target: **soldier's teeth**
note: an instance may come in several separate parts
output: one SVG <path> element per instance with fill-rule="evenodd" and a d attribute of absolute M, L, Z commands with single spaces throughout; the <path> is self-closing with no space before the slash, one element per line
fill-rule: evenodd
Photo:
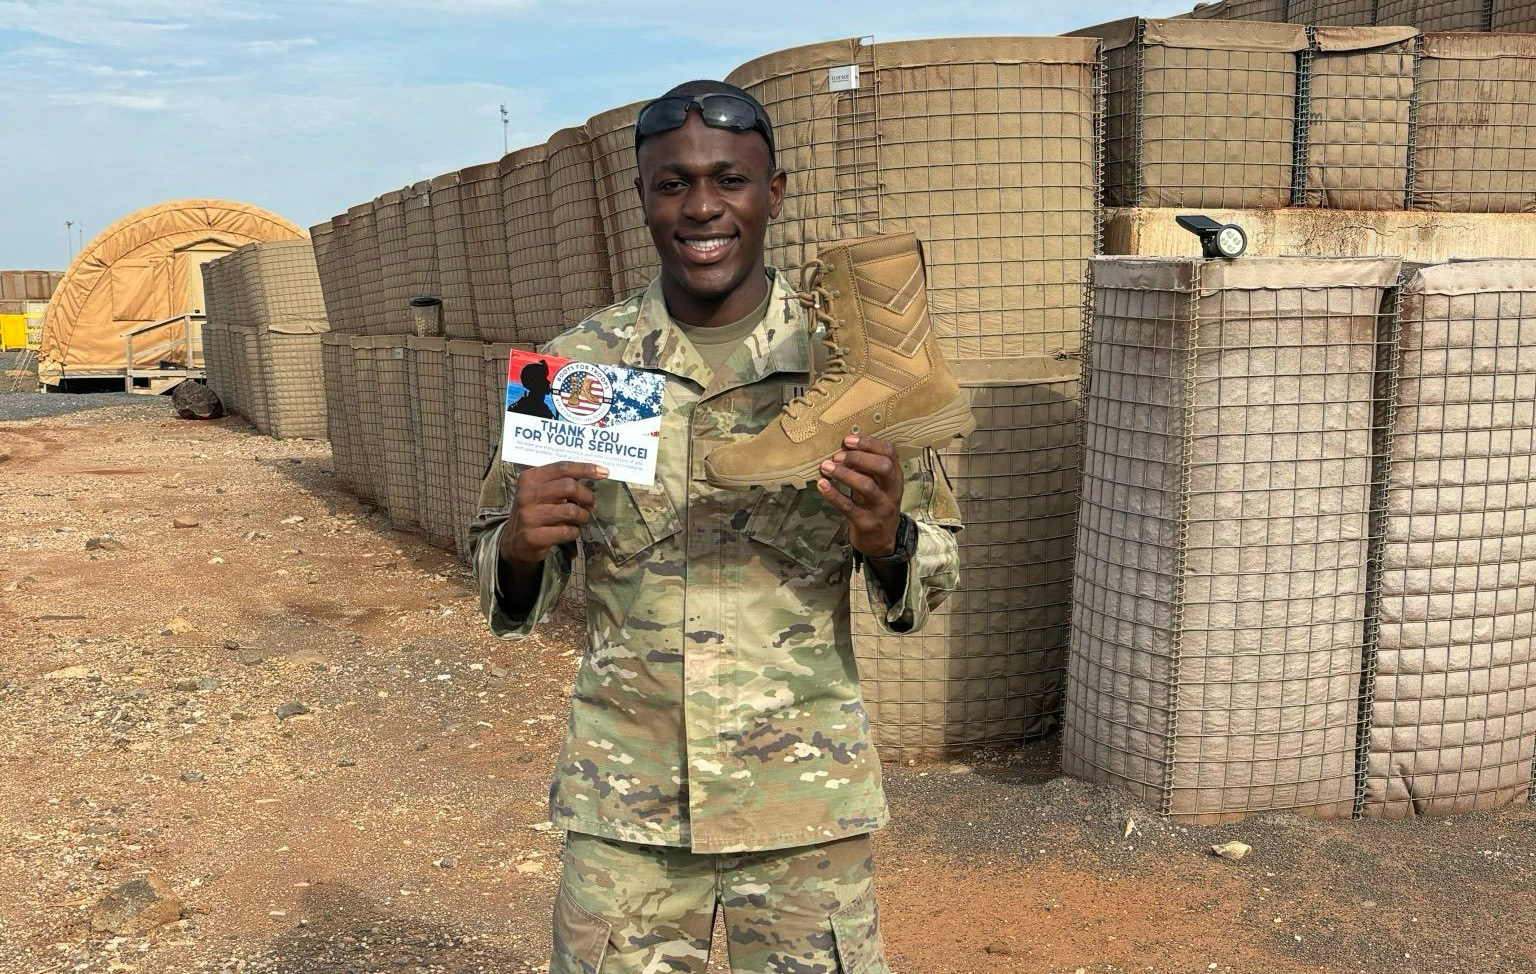
<path fill-rule="evenodd" d="M 711 252 L 719 249 L 724 246 L 729 242 L 730 238 L 726 237 L 712 238 L 706 240 L 687 240 L 683 242 L 691 249 L 701 252 Z"/>

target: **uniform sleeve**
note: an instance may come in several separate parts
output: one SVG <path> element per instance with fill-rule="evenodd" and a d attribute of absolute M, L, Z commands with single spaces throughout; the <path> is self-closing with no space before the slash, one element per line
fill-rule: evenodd
<path fill-rule="evenodd" d="M 871 609 L 886 631 L 897 633 L 915 633 L 923 628 L 931 611 L 939 606 L 959 584 L 959 559 L 956 535 L 962 527 L 958 507 L 938 456 L 931 449 L 906 464 L 902 509 L 916 523 L 918 531 L 917 551 L 907 568 L 906 587 L 897 601 L 888 597 L 872 571 L 863 571 Z"/>
<path fill-rule="evenodd" d="M 507 639 L 528 636 L 557 604 L 570 576 L 577 545 L 570 543 L 553 548 L 544 563 L 538 596 L 525 617 L 510 611 L 498 584 L 499 540 L 506 525 L 516 488 L 516 471 L 513 465 L 501 462 L 499 447 L 481 488 L 477 516 L 468 529 L 472 568 L 477 582 L 481 610 L 493 634 Z"/>

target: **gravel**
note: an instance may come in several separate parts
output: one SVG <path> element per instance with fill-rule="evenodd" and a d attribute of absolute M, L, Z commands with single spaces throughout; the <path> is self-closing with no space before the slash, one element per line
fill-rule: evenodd
<path fill-rule="evenodd" d="M 170 410 L 169 400 L 156 396 L 122 393 L 88 393 L 82 394 L 21 392 L 0 395 L 0 422 L 26 421 L 54 417 L 76 412 L 116 406 L 148 411 Z"/>

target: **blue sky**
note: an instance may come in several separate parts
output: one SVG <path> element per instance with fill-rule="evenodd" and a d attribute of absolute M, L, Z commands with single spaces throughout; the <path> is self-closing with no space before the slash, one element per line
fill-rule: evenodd
<path fill-rule="evenodd" d="M 705 5 L 603 0 L 0 0 L 0 108 L 7 148 L 1 155 L 0 268 L 63 268 L 68 256 L 65 220 L 83 226 L 85 240 L 134 209 L 174 197 L 212 196 L 255 203 L 307 227 L 355 203 L 410 182 L 499 157 L 503 143 L 498 105 L 508 105 L 513 150 L 603 110 L 652 96 L 684 79 L 724 75 L 740 63 L 773 50 L 834 38 L 873 35 L 878 40 L 993 34 L 1053 34 L 1130 15 L 1164 16 L 1190 9 L 1187 0 L 1079 0 L 1073 3 L 941 0 L 776 0 L 756 8 L 722 2 L 711 17 Z"/>

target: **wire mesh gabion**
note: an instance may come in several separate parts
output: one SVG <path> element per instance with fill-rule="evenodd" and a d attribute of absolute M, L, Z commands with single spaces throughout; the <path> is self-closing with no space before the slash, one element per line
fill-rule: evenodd
<path fill-rule="evenodd" d="M 961 444 L 945 448 L 938 459 L 959 504 L 964 529 L 958 536 L 963 584 L 932 614 L 921 634 L 897 635 L 883 631 L 869 609 L 863 576 L 851 579 L 852 628 L 863 693 L 877 745 L 884 751 L 934 757 L 953 747 L 1017 742 L 1055 730 L 1061 709 L 1070 618 L 1077 468 L 1077 393 L 1075 377 L 1053 381 L 967 382 L 979 428 Z"/>
<path fill-rule="evenodd" d="M 1482 31 L 1486 29 L 1487 0 L 1379 0 L 1375 23 L 1380 26 L 1412 26 L 1424 31 Z"/>
<path fill-rule="evenodd" d="M 609 257 L 614 299 L 621 300 L 645 288 L 659 266 L 635 185 L 638 174 L 635 161 L 634 134 L 635 117 L 643 103 L 638 102 L 592 116 L 585 126 L 591 137 L 591 155 L 606 248 Z"/>
<path fill-rule="evenodd" d="M 1414 134 L 1413 209 L 1481 213 L 1536 211 L 1536 35 L 1441 33 L 1423 36 Z"/>
<path fill-rule="evenodd" d="M 1099 73 L 1096 46 L 1092 39 L 999 37 L 919 41 L 871 45 L 848 39 L 780 52 L 743 64 L 728 76 L 764 102 L 775 122 L 780 164 L 791 173 L 781 218 L 769 227 L 770 263 L 792 270 L 811 258 L 818 246 L 845 236 L 912 230 L 923 240 L 932 323 L 941 348 L 952 360 L 1019 358 L 1054 353 L 1076 345 L 1087 263 L 1097 247 Z M 858 87 L 834 90 L 830 72 L 836 68 L 859 70 Z"/>
<path fill-rule="evenodd" d="M 1405 207 L 1409 180 L 1410 128 L 1412 121 L 1417 35 L 1412 28 L 1386 28 L 1371 30 L 1320 28 L 1314 31 L 1308 78 L 1304 199 L 1306 205 L 1355 210 L 1396 210 Z"/>
<path fill-rule="evenodd" d="M 436 230 L 430 180 L 424 180 L 413 184 L 402 193 L 402 211 L 406 232 L 408 285 L 410 292 L 407 302 L 407 318 L 410 319 L 409 299 L 421 296 L 440 296 L 441 287 L 436 248 Z"/>
<path fill-rule="evenodd" d="M 1223 24 L 1196 20 L 1147 20 L 1133 18 L 1075 32 L 1104 38 L 1108 105 L 1105 120 L 1105 188 L 1108 205 L 1161 207 L 1190 206 L 1269 209 L 1287 206 L 1291 198 L 1296 113 L 1296 54 L 1306 48 L 1306 30 L 1300 25 L 1252 23 L 1237 31 Z"/>
<path fill-rule="evenodd" d="M 450 373 L 446 338 L 409 336 L 407 340 L 410 386 L 414 420 L 413 424 L 418 506 L 423 534 L 430 543 L 450 549 L 454 547 L 455 516 L 453 486 L 455 464 L 452 407 L 449 389 Z"/>
<path fill-rule="evenodd" d="M 1379 346 L 1385 325 L 1384 300 L 1397 277 L 1397 259 L 1250 258 L 1237 262 L 1102 257 L 1094 262 L 1095 302 L 1085 375 L 1083 460 L 1063 766 L 1072 775 L 1122 786 L 1170 815 L 1196 821 L 1221 822 L 1259 811 L 1290 810 L 1316 817 L 1350 817 L 1354 812 L 1359 694 L 1366 627 Z"/>
<path fill-rule="evenodd" d="M 1198 19 L 1281 22 L 1287 21 L 1286 12 L 1287 0 L 1217 0 L 1219 2 L 1197 3 L 1190 17 Z"/>
<path fill-rule="evenodd" d="M 442 301 L 441 318 L 444 334 L 451 338 L 476 338 L 475 315 L 467 239 L 463 215 L 461 172 L 452 172 L 435 177 L 431 182 L 433 228 L 439 283 L 437 295 Z"/>
<path fill-rule="evenodd" d="M 475 312 L 475 330 L 480 339 L 510 341 L 516 335 L 516 318 L 506 244 L 499 163 L 493 162 L 461 170 L 460 197 L 469 257 L 471 287 Z"/>
<path fill-rule="evenodd" d="M 387 349 L 391 339 L 384 336 L 352 336 L 351 343 L 354 354 L 353 387 L 350 399 L 357 422 L 353 442 L 359 449 L 363 461 L 355 466 L 355 472 L 360 474 L 358 495 L 388 509 L 390 496 L 386 481 L 384 422 L 379 403 L 379 360 Z"/>
<path fill-rule="evenodd" d="M 1521 2 L 1501 2 L 1493 4 L 1490 20 L 1489 30 L 1499 32 L 1536 33 L 1536 3 L 1528 0 Z"/>
<path fill-rule="evenodd" d="M 372 334 L 403 336 L 411 331 L 412 323 L 409 311 L 409 301 L 414 289 L 406 228 L 404 198 L 408 188 L 384 193 L 374 201 L 374 224 L 378 245 L 379 288 L 376 297 L 377 316 Z"/>
<path fill-rule="evenodd" d="M 358 287 L 355 312 L 359 315 L 360 325 L 354 334 L 377 335 L 386 333 L 385 310 L 387 303 L 380 257 L 378 232 L 374 203 L 371 201 L 348 208 L 350 235 L 349 261 Z"/>
<path fill-rule="evenodd" d="M 486 424 L 483 342 L 448 341 L 447 348 L 453 438 L 454 474 L 453 479 L 455 550 L 461 560 L 468 558 L 468 528 L 477 511 L 481 483 L 492 461 L 495 447 Z"/>
<path fill-rule="evenodd" d="M 1524 799 L 1529 792 L 1536 741 L 1536 504 L 1536 261 L 1469 261 L 1429 266 L 1411 273 L 1403 289 L 1396 346 L 1397 371 L 1381 562 L 1379 623 L 1370 688 L 1369 743 L 1361 811 L 1367 816 L 1397 818 L 1490 808 Z"/>
<path fill-rule="evenodd" d="M 541 144 L 518 150 L 503 158 L 500 168 L 508 259 L 519 342 L 537 342 L 546 340 L 562 330 L 561 289 L 547 178 L 546 146 Z"/>
<path fill-rule="evenodd" d="M 613 302 L 611 273 L 603 230 L 592 157 L 591 141 L 585 127 L 577 126 L 556 131 L 548 141 L 548 181 L 559 271 L 563 326 L 571 326 Z"/>
<path fill-rule="evenodd" d="M 390 336 L 375 348 L 374 359 L 376 393 L 383 450 L 383 488 L 391 524 L 398 529 L 415 530 L 420 524 L 420 510 L 417 492 L 416 452 L 408 358 L 407 336 Z"/>
<path fill-rule="evenodd" d="M 1319 26 L 1350 27 L 1369 27 L 1375 24 L 1376 7 L 1379 0 L 1288 0 L 1284 20 L 1299 24 Z"/>
<path fill-rule="evenodd" d="M 354 424 L 351 405 L 346 396 L 348 381 L 345 373 L 351 366 L 351 350 L 346 334 L 331 332 L 322 336 L 322 362 L 326 407 L 327 429 L 326 434 L 332 449 L 332 468 L 339 485 L 356 493 L 355 453 L 352 429 Z"/>

